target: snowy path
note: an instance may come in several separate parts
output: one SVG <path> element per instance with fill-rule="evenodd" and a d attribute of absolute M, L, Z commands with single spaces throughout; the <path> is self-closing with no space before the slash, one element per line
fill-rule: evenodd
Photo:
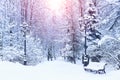
<path fill-rule="evenodd" d="M 0 80 L 118 80 L 120 78 L 119 73 L 120 75 L 120 71 L 114 72 L 110 72 L 112 73 L 102 75 L 89 73 L 84 71 L 82 67 L 83 66 L 77 65 L 76 65 L 69 63 L 61 61 L 53 61 L 51 62 L 46 62 L 42 63 L 37 66 L 29 67 L 31 66 L 23 66 L 19 64 L 17 64 L 6 62 L 0 62 Z M 114 77 L 113 75 L 114 73 Z"/>

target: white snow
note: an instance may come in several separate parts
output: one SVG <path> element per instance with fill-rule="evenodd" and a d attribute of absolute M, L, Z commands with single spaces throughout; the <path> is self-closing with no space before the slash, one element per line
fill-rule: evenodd
<path fill-rule="evenodd" d="M 111 39 L 116 40 L 116 39 L 110 36 L 106 35 L 102 38 L 102 39 L 98 41 L 98 45 L 100 45 L 104 43 L 107 39 Z"/>
<path fill-rule="evenodd" d="M 4 62 L 0 62 L 0 80 L 119 80 L 120 76 L 119 77 L 120 71 L 116 71 L 110 72 L 106 74 L 98 75 L 100 74 L 95 74 L 87 72 L 84 71 L 82 66 L 78 64 L 75 65 L 75 64 L 68 63 L 63 61 L 58 60 L 56 61 L 46 62 L 48 61 L 38 64 L 40 65 L 34 66 L 24 66 L 17 63 Z"/>
<path fill-rule="evenodd" d="M 106 0 L 107 2 L 112 3 L 118 2 L 118 0 Z"/>
<path fill-rule="evenodd" d="M 101 63 L 96 62 L 93 62 L 89 63 L 89 65 L 83 68 L 95 70 L 104 69 L 104 67 L 106 63 L 101 62 Z"/>

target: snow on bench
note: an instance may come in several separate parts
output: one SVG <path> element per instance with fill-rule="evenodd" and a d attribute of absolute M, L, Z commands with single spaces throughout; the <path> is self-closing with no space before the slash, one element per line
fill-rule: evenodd
<path fill-rule="evenodd" d="M 92 72 L 102 74 L 106 73 L 105 72 L 105 67 L 106 63 L 99 62 L 101 63 L 95 62 L 90 62 L 88 66 L 84 67 L 84 70 L 90 72 Z"/>

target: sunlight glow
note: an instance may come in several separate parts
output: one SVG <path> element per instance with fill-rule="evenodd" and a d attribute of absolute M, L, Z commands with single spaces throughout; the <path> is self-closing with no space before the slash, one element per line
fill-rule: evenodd
<path fill-rule="evenodd" d="M 61 8 L 63 0 L 48 0 L 48 5 L 50 9 L 55 10 L 59 10 Z"/>

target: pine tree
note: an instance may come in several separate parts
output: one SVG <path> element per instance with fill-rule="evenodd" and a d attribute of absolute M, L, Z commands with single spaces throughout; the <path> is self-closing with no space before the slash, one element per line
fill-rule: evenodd
<path fill-rule="evenodd" d="M 67 30 L 63 30 L 67 33 L 64 34 L 64 38 L 62 40 L 64 44 L 64 48 L 61 50 L 62 56 L 63 56 L 65 60 L 72 62 L 73 62 L 74 58 L 73 60 L 73 56 L 72 45 L 70 45 L 71 41 L 71 37 L 70 39 L 71 35 L 70 33 L 71 33 L 69 30 L 69 28 L 65 29 Z"/>
<path fill-rule="evenodd" d="M 66 1 L 65 9 L 65 13 L 64 14 L 66 18 L 67 23 L 68 23 L 65 28 L 67 29 L 64 29 L 65 33 L 64 37 L 65 35 L 64 42 L 64 47 L 62 51 L 64 58 L 66 58 L 68 62 L 69 61 L 75 63 L 76 63 L 76 58 L 77 54 L 75 53 L 77 53 L 76 48 L 76 44 L 77 46 L 76 41 L 76 34 L 75 30 L 76 32 L 75 26 L 74 19 L 73 4 L 72 5 L 73 0 L 70 0 Z"/>
<path fill-rule="evenodd" d="M 27 65 L 35 65 L 41 62 L 43 59 L 45 55 L 44 53 L 43 55 L 43 49 L 41 45 L 41 40 L 38 38 L 36 39 L 30 35 L 27 35 L 26 38 L 26 45 L 27 43 L 26 48 L 26 57 Z"/>
<path fill-rule="evenodd" d="M 89 6 L 88 7 L 84 13 L 84 15 L 82 15 L 80 19 L 79 19 L 81 31 L 84 31 L 83 36 L 84 34 L 85 40 L 84 38 L 85 42 L 84 45 L 85 51 L 83 57 L 82 56 L 83 61 L 82 61 L 85 67 L 86 66 L 89 64 L 89 58 L 88 54 L 89 56 L 90 51 L 89 52 L 89 53 L 87 53 L 88 51 L 87 50 L 92 50 L 90 49 L 95 47 L 92 46 L 96 46 L 97 43 L 92 41 L 95 41 L 97 39 L 101 39 L 101 35 L 100 37 L 101 33 L 97 30 L 95 29 L 97 26 L 98 21 L 97 10 L 95 6 L 96 5 L 92 3 L 94 2 L 89 2 Z"/>

